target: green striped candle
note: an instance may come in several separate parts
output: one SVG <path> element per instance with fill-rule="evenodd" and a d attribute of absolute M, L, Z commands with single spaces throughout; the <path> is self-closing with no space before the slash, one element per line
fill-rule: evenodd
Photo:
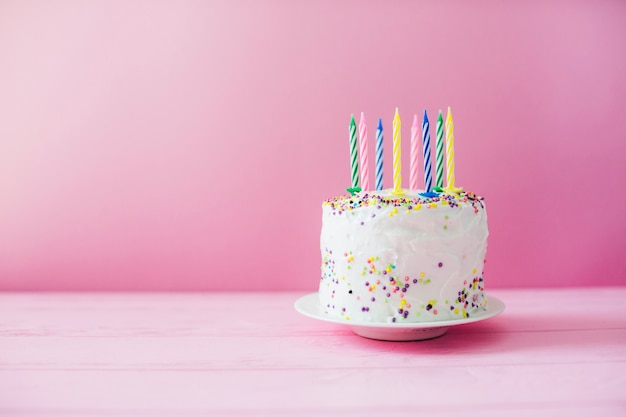
<path fill-rule="evenodd" d="M 354 116 L 352 114 L 351 118 L 349 130 L 350 153 L 351 169 L 351 185 L 352 189 L 356 190 L 359 186 L 359 167 L 358 160 L 357 137 L 357 129 Z"/>
<path fill-rule="evenodd" d="M 439 188 L 443 188 L 443 177 L 444 155 L 444 127 L 442 113 L 440 109 L 439 112 L 436 127 L 436 176 L 435 187 Z"/>

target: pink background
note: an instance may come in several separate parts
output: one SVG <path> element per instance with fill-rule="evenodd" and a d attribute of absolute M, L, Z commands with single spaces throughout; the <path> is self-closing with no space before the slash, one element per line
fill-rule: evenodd
<path fill-rule="evenodd" d="M 626 111 L 626 1 L 570 2 L 474 2 L 104 1 L 4 1 L 0 4 L 0 290 L 187 290 L 276 289 L 315 290 L 319 279 L 319 238 L 322 199 L 342 193 L 349 184 L 347 129 L 350 113 L 365 112 L 372 136 L 379 116 L 387 129 L 387 150 L 391 149 L 391 119 L 397 105 L 403 120 L 406 156 L 412 115 L 427 109 L 433 121 L 437 110 L 452 106 L 456 128 L 457 184 L 487 197 L 490 231 L 486 288 L 626 284 L 625 154 L 626 144 L 623 122 Z M 391 159 L 386 158 L 386 185 L 391 186 Z"/>

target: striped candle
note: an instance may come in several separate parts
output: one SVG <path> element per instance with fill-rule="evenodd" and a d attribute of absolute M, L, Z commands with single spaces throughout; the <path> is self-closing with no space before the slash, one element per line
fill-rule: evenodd
<path fill-rule="evenodd" d="M 359 176 L 358 159 L 357 140 L 356 125 L 354 115 L 352 115 L 351 118 L 349 130 L 350 153 L 351 171 L 351 184 L 352 188 L 359 188 Z"/>
<path fill-rule="evenodd" d="M 364 192 L 369 189 L 369 175 L 368 154 L 367 129 L 364 117 L 364 113 L 362 111 L 359 126 L 359 140 L 360 172 L 361 188 Z"/>
<path fill-rule="evenodd" d="M 383 134 L 382 119 L 379 118 L 377 130 L 376 135 L 376 163 L 375 182 L 375 186 L 376 190 L 383 190 Z"/>
<path fill-rule="evenodd" d="M 447 188 L 454 189 L 455 187 L 455 175 L 454 152 L 454 126 L 452 118 L 450 106 L 448 110 L 446 121 L 446 160 L 447 182 Z"/>
<path fill-rule="evenodd" d="M 417 190 L 418 188 L 419 155 L 418 124 L 417 115 L 414 115 L 413 122 L 411 128 L 410 156 L 410 171 L 409 188 L 413 190 Z"/>
<path fill-rule="evenodd" d="M 398 110 L 396 107 L 395 115 L 393 121 L 393 187 L 395 194 L 402 194 L 401 183 L 402 183 L 401 168 L 401 122 Z"/>
<path fill-rule="evenodd" d="M 429 123 L 426 110 L 424 112 L 422 127 L 422 139 L 423 143 L 424 163 L 424 175 L 425 191 L 428 193 L 432 192 L 432 171 L 430 138 Z"/>
<path fill-rule="evenodd" d="M 443 157 L 444 153 L 443 138 L 444 134 L 443 123 L 443 119 L 441 110 L 440 109 L 437 120 L 436 131 L 436 177 L 435 186 L 439 188 L 443 188 Z"/>

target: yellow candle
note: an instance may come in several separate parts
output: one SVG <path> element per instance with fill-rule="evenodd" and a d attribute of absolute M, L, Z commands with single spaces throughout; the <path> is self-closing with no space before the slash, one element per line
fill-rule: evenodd
<path fill-rule="evenodd" d="M 451 189 L 455 189 L 455 175 L 454 152 L 454 124 L 452 119 L 451 110 L 449 106 L 446 121 L 446 160 L 447 182 L 447 188 Z"/>
<path fill-rule="evenodd" d="M 393 190 L 395 194 L 403 194 L 401 187 L 402 180 L 401 171 L 401 121 L 397 107 L 393 121 L 393 180 L 394 190 Z"/>

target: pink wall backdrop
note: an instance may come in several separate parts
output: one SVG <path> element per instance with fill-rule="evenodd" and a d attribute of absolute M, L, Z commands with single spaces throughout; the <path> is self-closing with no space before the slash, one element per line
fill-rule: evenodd
<path fill-rule="evenodd" d="M 391 121 L 396 105 L 403 117 L 406 156 L 412 115 L 427 109 L 433 120 L 438 109 L 452 106 L 456 127 L 457 184 L 486 197 L 491 231 L 486 272 L 487 287 L 576 286 L 626 284 L 625 158 L 626 70 L 626 2 L 374 1 L 211 1 L 63 0 L 55 1 L 0 1 L 0 290 L 315 290 L 319 279 L 321 200 L 342 193 L 349 184 L 348 125 L 350 114 L 365 112 L 373 139 L 375 120 L 381 116 L 388 129 L 386 148 L 391 149 Z M 391 159 L 387 157 L 385 173 L 390 187 Z"/>

